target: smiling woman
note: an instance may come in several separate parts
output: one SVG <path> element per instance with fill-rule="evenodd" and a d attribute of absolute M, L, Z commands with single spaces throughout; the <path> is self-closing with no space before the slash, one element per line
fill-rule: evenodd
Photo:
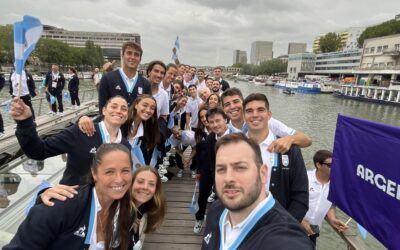
<path fill-rule="evenodd" d="M 69 249 L 120 249 L 132 249 L 133 245 L 132 237 L 129 232 L 131 225 L 134 220 L 131 205 L 130 188 L 132 179 L 131 164 L 131 157 L 129 149 L 120 144 L 111 143 L 100 145 L 92 164 L 89 184 L 78 188 L 78 194 L 74 198 L 63 201 L 55 201 L 54 207 L 41 204 L 32 207 L 27 217 L 18 230 L 15 236 L 9 244 L 3 248 L 8 250 L 15 249 L 65 249 L 67 245 Z"/>
<path fill-rule="evenodd" d="M 153 232 L 159 228 L 164 220 L 166 209 L 166 201 L 161 182 L 161 180 L 156 169 L 150 166 L 142 166 L 137 169 L 133 176 L 132 191 L 132 196 L 133 206 L 137 212 L 137 219 L 135 225 L 134 223 L 133 232 L 135 245 L 134 250 L 140 249 L 144 242 L 145 234 Z"/>

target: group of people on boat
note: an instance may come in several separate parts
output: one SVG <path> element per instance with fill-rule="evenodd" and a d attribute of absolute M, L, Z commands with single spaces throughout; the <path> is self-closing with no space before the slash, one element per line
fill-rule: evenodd
<path fill-rule="evenodd" d="M 213 77 L 208 77 L 204 71 L 188 65 L 171 63 L 167 65 L 158 60 L 149 63 L 145 78 L 137 71 L 143 52 L 141 46 L 134 42 L 125 42 L 122 48 L 122 67 L 102 74 L 98 87 L 100 117 L 93 120 L 85 116 L 80 118 L 77 123 L 65 129 L 61 133 L 42 139 L 38 136 L 31 109 L 20 98 L 15 97 L 11 105 L 11 115 L 17 123 L 16 135 L 23 151 L 30 158 L 39 160 L 66 153 L 68 157 L 65 170 L 59 185 L 40 191 L 36 203 L 12 240 L 4 249 L 142 249 L 145 235 L 161 228 L 166 210 L 166 199 L 161 182 L 166 182 L 175 175 L 163 165 L 167 157 L 169 166 L 176 165 L 179 169 L 175 176 L 180 179 L 190 167 L 190 177 L 199 183 L 198 207 L 193 233 L 200 234 L 206 222 L 202 249 L 261 249 L 266 246 L 276 249 L 313 249 L 316 245 L 307 236 L 316 236 L 316 228 L 329 211 L 328 219 L 340 231 L 347 227 L 336 218 L 334 208 L 327 202 L 322 211 L 319 204 L 326 199 L 330 168 L 331 155 L 324 154 L 314 159 L 316 170 L 311 175 L 307 173 L 300 148 L 311 145 L 310 137 L 273 118 L 267 97 L 261 93 L 253 93 L 244 98 L 240 89 L 230 87 L 228 82 L 222 79 L 222 70 L 219 66 L 213 69 Z M 310 177 L 314 177 L 314 187 L 318 192 L 311 195 Z M 184 153 L 189 146 L 192 150 L 188 157 Z M 207 202 L 213 202 L 206 215 Z"/>

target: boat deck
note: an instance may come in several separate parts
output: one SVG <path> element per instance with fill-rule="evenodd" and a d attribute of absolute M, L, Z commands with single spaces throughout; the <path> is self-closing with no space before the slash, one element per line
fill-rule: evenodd
<path fill-rule="evenodd" d="M 189 208 L 195 185 L 194 179 L 191 179 L 189 170 L 185 170 L 183 178 L 178 178 L 174 176 L 173 179 L 163 184 L 165 194 L 167 201 L 167 212 L 165 220 L 161 228 L 157 232 L 147 235 L 146 236 L 143 249 L 146 250 L 174 250 L 183 249 L 188 250 L 201 249 L 203 230 L 199 235 L 193 234 L 193 229 L 195 222 L 195 217 L 190 212 Z M 171 167 L 171 172 L 177 172 L 177 167 Z"/>

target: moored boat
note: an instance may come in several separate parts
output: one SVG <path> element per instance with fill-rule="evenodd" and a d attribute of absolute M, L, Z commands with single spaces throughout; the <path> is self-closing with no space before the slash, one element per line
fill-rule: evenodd
<path fill-rule="evenodd" d="M 391 88 L 359 85 L 343 85 L 341 89 L 333 94 L 334 96 L 343 98 L 356 100 L 359 101 L 370 102 L 388 105 L 393 105 L 400 106 L 400 88 L 392 87 Z"/>

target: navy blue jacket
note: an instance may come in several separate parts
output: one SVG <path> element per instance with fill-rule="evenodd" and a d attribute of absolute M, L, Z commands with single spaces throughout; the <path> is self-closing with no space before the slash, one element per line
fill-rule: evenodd
<path fill-rule="evenodd" d="M 75 124 L 65 129 L 58 134 L 49 137 L 45 139 L 41 139 L 38 135 L 32 118 L 21 121 L 17 121 L 16 135 L 22 150 L 29 158 L 37 160 L 43 160 L 47 158 L 65 153 L 68 153 L 68 158 L 65 171 L 60 182 L 61 184 L 70 185 L 85 184 L 86 182 L 85 178 L 90 172 L 90 167 L 97 148 L 103 143 L 98 124 L 94 124 L 97 132 L 92 136 L 90 137 L 80 131 L 78 125 Z M 121 143 L 131 149 L 129 142 L 123 138 Z"/>
<path fill-rule="evenodd" d="M 314 244 L 310 240 L 307 236 L 299 223 L 277 202 L 270 208 L 258 221 L 249 232 L 240 244 L 238 249 L 243 250 L 267 249 L 280 250 L 298 249 L 305 250 L 311 250 L 315 248 Z M 218 200 L 211 205 L 207 215 L 207 221 L 202 244 L 202 249 L 205 250 L 209 249 L 212 250 L 219 249 L 220 245 L 220 232 L 219 225 L 220 217 L 224 209 L 223 204 Z"/>
<path fill-rule="evenodd" d="M 221 87 L 221 90 L 224 91 L 229 88 L 230 88 L 230 86 L 228 82 L 222 79 L 220 83 Z"/>
<path fill-rule="evenodd" d="M 79 80 L 78 75 L 77 77 L 74 73 L 73 75 L 69 82 L 68 87 L 69 92 L 74 92 L 72 93 L 78 92 L 79 88 Z"/>
<path fill-rule="evenodd" d="M 57 80 L 57 82 L 56 87 L 53 87 L 52 84 L 52 73 L 51 71 L 47 73 L 45 82 L 45 86 L 48 87 L 48 90 L 51 95 L 54 95 L 61 94 L 63 89 L 64 89 L 65 83 L 65 79 L 64 75 L 60 72 L 59 73 L 59 77 Z"/>
<path fill-rule="evenodd" d="M 54 200 L 54 206 L 50 207 L 43 204 L 36 205 L 31 208 L 27 217 L 20 226 L 16 234 L 9 244 L 3 247 L 3 250 L 40 250 L 47 249 L 52 250 L 89 249 L 90 243 L 90 235 L 88 231 L 89 227 L 91 214 L 90 215 L 93 194 L 92 190 L 93 186 L 89 185 L 85 185 L 79 188 L 78 193 L 73 198 L 62 201 Z M 133 246 L 132 241 L 130 246 Z"/>
<path fill-rule="evenodd" d="M 271 171 L 270 187 L 269 188 L 275 199 L 295 218 L 300 222 L 304 217 L 308 210 L 308 202 L 309 198 L 308 187 L 308 180 L 307 173 L 300 148 L 296 145 L 292 145 L 289 151 L 284 155 L 287 155 L 289 161 L 285 167 L 282 163 L 282 155 L 278 153 L 278 167 L 273 167 Z"/>
<path fill-rule="evenodd" d="M 101 115 L 102 109 L 110 98 L 117 95 L 122 96 L 127 100 L 129 107 L 133 103 L 136 98 L 141 94 L 151 94 L 151 87 L 149 82 L 145 78 L 138 74 L 138 79 L 132 93 L 129 93 L 126 87 L 123 79 L 120 74 L 119 70 L 115 70 L 102 76 L 100 83 L 99 94 L 99 110 Z M 139 93 L 139 88 L 141 88 L 142 93 Z"/>

